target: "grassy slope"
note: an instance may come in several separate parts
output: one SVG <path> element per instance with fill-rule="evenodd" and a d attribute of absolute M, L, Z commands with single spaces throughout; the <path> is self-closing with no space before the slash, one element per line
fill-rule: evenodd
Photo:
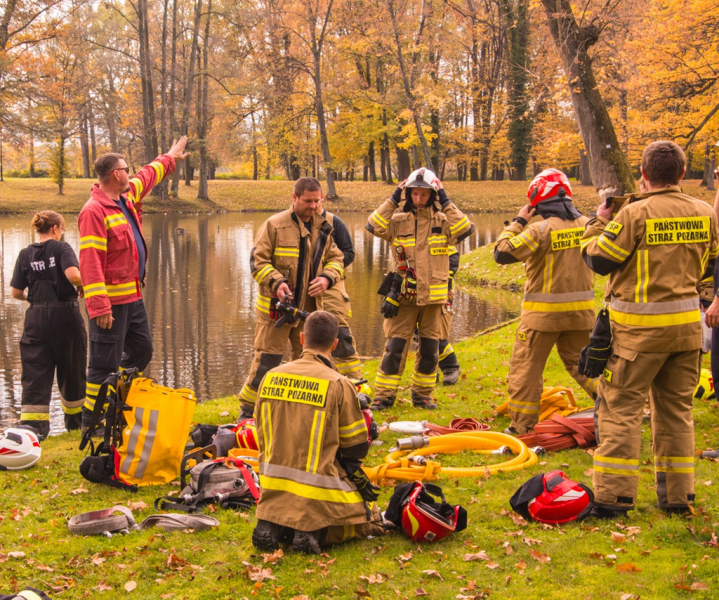
<path fill-rule="evenodd" d="M 196 200 L 197 182 L 190 188 L 180 185 L 180 200 L 165 203 L 149 198 L 144 206 L 148 212 L 163 212 L 168 210 L 192 212 L 220 208 L 232 211 L 255 210 L 275 211 L 286 208 L 291 200 L 291 184 L 286 181 L 235 181 L 218 180 L 209 182 L 210 196 L 213 202 L 211 206 Z M 65 185 L 65 195 L 57 196 L 57 187 L 48 179 L 27 179 L 7 178 L 5 182 L 0 184 L 0 213 L 23 213 L 31 210 L 51 208 L 64 213 L 79 212 L 88 197 L 93 180 L 67 179 Z M 448 195 L 465 211 L 498 212 L 519 209 L 526 201 L 527 182 L 458 182 L 448 181 L 447 186 Z M 340 200 L 329 204 L 333 210 L 371 211 L 387 198 L 394 188 L 381 183 L 337 182 L 337 188 Z M 594 188 L 575 185 L 575 203 L 583 210 L 595 209 L 597 202 Z M 699 179 L 686 182 L 685 192 L 713 203 L 714 195 L 699 186 Z"/>
<path fill-rule="evenodd" d="M 469 511 L 469 529 L 435 546 L 416 547 L 397 533 L 373 540 L 349 543 L 330 552 L 333 561 L 289 554 L 271 569 L 276 578 L 257 588 L 249 580 L 241 561 L 264 564 L 250 544 L 252 515 L 222 511 L 214 513 L 222 522 L 217 531 L 202 533 L 162 533 L 157 530 L 110 538 L 77 538 L 67 532 L 66 519 L 80 512 L 143 500 L 151 507 L 134 511 L 138 521 L 152 513 L 153 498 L 179 488 L 170 486 L 144 488 L 135 495 L 88 483 L 78 475 L 78 434 L 65 434 L 44 442 L 42 462 L 30 471 L 0 474 L 3 503 L 0 513 L 0 591 L 30 585 L 42 588 L 67 585 L 64 598 L 96 597 L 117 598 L 128 596 L 122 587 L 130 580 L 139 584 L 131 596 L 151 598 L 213 599 L 217 598 L 264 597 L 355 598 L 357 590 L 368 590 L 372 598 L 413 598 L 420 587 L 433 598 L 471 597 L 485 590 L 494 598 L 610 598 L 661 598 L 674 597 L 684 564 L 691 573 L 685 581 L 709 584 L 711 591 L 691 594 L 694 599 L 714 597 L 719 580 L 718 548 L 705 545 L 719 524 L 719 499 L 714 463 L 697 461 L 697 516 L 691 520 L 662 515 L 654 506 L 653 478 L 648 426 L 644 428 L 638 508 L 624 523 L 585 522 L 552 529 L 536 525 L 516 525 L 504 511 L 513 492 L 526 479 L 544 469 L 564 468 L 572 479 L 591 484 L 592 457 L 577 449 L 547 457 L 546 464 L 529 471 L 442 482 L 450 501 L 462 503 Z M 493 407 L 505 400 L 508 363 L 515 325 L 456 344 L 467 377 L 453 388 L 437 388 L 440 409 L 431 418 L 443 425 L 455 416 L 476 416 L 500 430 L 508 424 L 506 418 L 492 419 Z M 695 413 L 699 448 L 717 445 L 716 406 L 698 403 Z M 234 399 L 223 399 L 198 406 L 195 417 L 198 422 L 227 422 L 237 417 L 238 405 Z M 553 353 L 545 373 L 547 382 L 577 388 Z M 422 419 L 429 415 L 402 401 L 390 414 L 401 419 Z M 449 464 L 484 465 L 484 457 L 465 454 L 439 458 Z M 384 445 L 372 449 L 370 465 L 382 461 L 395 435 L 383 434 Z M 463 555 L 484 550 L 498 566 L 490 570 L 487 562 L 464 562 Z M 611 535 L 628 525 L 642 530 L 623 542 L 612 541 Z M 633 563 L 641 571 L 618 573 L 617 564 Z M 370 585 L 359 577 L 379 574 L 385 582 Z M 552 559 L 542 564 L 529 555 L 535 549 Z M 372 379 L 378 363 L 367 363 L 366 374 Z M 391 491 L 386 488 L 379 502 L 385 507 Z M 23 558 L 8 558 L 8 552 L 25 552 Z M 409 398 L 409 387 L 400 392 L 400 398 Z M 113 589 L 99 594 L 99 584 Z M 438 571 L 443 580 L 423 571 Z M 89 491 L 71 496 L 78 487 Z M 582 405 L 590 400 L 578 393 Z M 509 541 L 512 555 L 502 545 Z"/>

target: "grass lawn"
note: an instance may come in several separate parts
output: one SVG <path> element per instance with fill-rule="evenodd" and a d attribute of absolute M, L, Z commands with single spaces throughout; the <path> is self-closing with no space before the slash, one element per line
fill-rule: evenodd
<path fill-rule="evenodd" d="M 3 502 L 0 512 L 0 592 L 10 592 L 26 585 L 54 591 L 62 598 L 173 598 L 177 599 L 298 598 L 496 598 L 609 599 L 690 597 L 715 598 L 719 587 L 719 548 L 715 540 L 719 525 L 719 482 L 713 462 L 697 461 L 696 514 L 693 518 L 667 517 L 655 508 L 649 426 L 644 426 L 638 509 L 618 523 L 591 520 L 556 528 L 523 523 L 507 512 L 509 498 L 524 480 L 546 469 L 563 468 L 572 479 L 591 484 L 592 456 L 578 449 L 554 454 L 530 470 L 492 476 L 440 481 L 451 503 L 461 503 L 469 512 L 469 529 L 437 544 L 418 547 L 398 533 L 371 540 L 351 542 L 319 558 L 288 554 L 275 563 L 266 563 L 250 544 L 254 513 L 217 510 L 214 515 L 222 522 L 216 531 L 197 533 L 149 531 L 122 536 L 77 538 L 67 531 L 66 520 L 80 512 L 134 502 L 137 521 L 153 513 L 153 499 L 179 489 L 175 486 L 145 487 L 136 495 L 89 483 L 79 476 L 78 433 L 67 433 L 44 442 L 41 462 L 29 471 L 0 473 Z M 502 430 L 509 420 L 493 417 L 493 408 L 506 399 L 506 378 L 515 324 L 455 344 L 465 373 L 457 386 L 437 389 L 440 409 L 430 415 L 409 404 L 409 381 L 405 378 L 399 401 L 390 414 L 403 420 L 428 418 L 443 425 L 456 416 L 475 416 Z M 696 403 L 697 449 L 719 445 L 716 404 Z M 195 415 L 196 422 L 217 423 L 235 420 L 240 409 L 235 398 L 227 398 L 198 405 Z M 582 404 L 591 403 L 563 370 L 556 354 L 552 354 L 545 374 L 547 383 L 571 386 Z M 447 465 L 483 465 L 487 457 L 467 453 L 439 458 Z M 381 463 L 396 435 L 383 433 L 384 445 L 373 447 L 367 464 Z M 258 584 L 250 581 L 244 562 L 271 569 L 272 578 Z M 373 380 L 377 361 L 365 364 L 365 373 Z M 485 551 L 491 560 L 467 560 L 467 556 Z M 385 488 L 379 503 L 385 508 L 392 490 Z M 129 581 L 138 584 L 133 592 L 124 591 Z"/>
<path fill-rule="evenodd" d="M 180 211 L 193 212 L 221 209 L 232 211 L 276 211 L 286 208 L 291 202 L 291 183 L 287 181 L 216 180 L 208 182 L 212 205 L 196 200 L 197 181 L 189 188 L 180 182 L 180 199 L 164 202 L 151 198 L 146 199 L 144 206 L 148 212 Z M 49 179 L 30 179 L 6 178 L 6 182 L 0 182 L 0 213 L 24 213 L 33 210 L 50 208 L 62 213 L 78 213 L 87 199 L 94 180 L 82 179 L 66 179 L 64 196 L 57 196 L 57 186 Z M 526 203 L 527 182 L 462 182 L 448 181 L 445 186 L 449 195 L 464 211 L 483 212 L 501 212 L 518 209 Z M 337 182 L 338 199 L 327 204 L 332 211 L 371 211 L 390 195 L 395 188 L 379 182 Z M 575 204 L 585 211 L 594 209 L 598 203 L 594 188 L 574 184 Z M 699 186 L 700 180 L 689 180 L 685 185 L 685 192 L 713 203 L 714 194 Z"/>

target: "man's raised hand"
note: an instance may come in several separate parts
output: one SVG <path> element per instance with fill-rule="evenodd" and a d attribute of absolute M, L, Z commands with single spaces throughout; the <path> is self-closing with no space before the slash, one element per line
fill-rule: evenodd
<path fill-rule="evenodd" d="M 172 148 L 166 153 L 172 157 L 176 162 L 184 159 L 190 155 L 190 152 L 184 152 L 187 142 L 187 136 L 183 136 L 177 140 L 173 140 Z"/>

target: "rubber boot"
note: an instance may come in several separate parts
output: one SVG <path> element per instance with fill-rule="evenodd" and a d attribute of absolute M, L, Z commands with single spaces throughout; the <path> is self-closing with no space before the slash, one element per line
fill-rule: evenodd
<path fill-rule="evenodd" d="M 368 408 L 374 412 L 380 412 L 392 408 L 395 402 L 395 398 L 378 398 L 380 399 L 375 399 L 374 403 Z"/>
<path fill-rule="evenodd" d="M 443 371 L 443 385 L 447 386 L 456 384 L 459 379 L 462 370 L 458 367 L 450 369 L 447 369 L 447 371 Z"/>
<path fill-rule="evenodd" d="M 64 414 L 64 418 L 65 428 L 69 431 L 77 430 L 81 429 L 82 419 L 82 413 L 76 413 L 74 414 Z"/>
<path fill-rule="evenodd" d="M 412 402 L 414 407 L 421 408 L 429 410 L 433 410 L 437 409 L 437 405 L 433 398 L 425 396 L 418 396 L 413 393 L 412 396 Z"/>
<path fill-rule="evenodd" d="M 265 551 L 274 551 L 280 549 L 280 543 L 287 542 L 291 539 L 294 532 L 292 529 L 264 520 L 259 520 L 253 531 L 252 538 L 252 543 L 255 548 Z"/>
<path fill-rule="evenodd" d="M 323 529 L 307 532 L 295 530 L 292 546 L 294 551 L 308 554 L 321 555 L 321 544 L 324 540 L 327 532 L 327 528 L 323 528 Z"/>

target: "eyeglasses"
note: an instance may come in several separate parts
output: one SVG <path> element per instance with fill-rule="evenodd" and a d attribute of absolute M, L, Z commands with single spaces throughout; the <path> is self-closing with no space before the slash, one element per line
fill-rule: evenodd
<path fill-rule="evenodd" d="M 123 168 L 119 168 L 113 169 L 113 171 L 117 171 L 119 170 L 121 171 L 125 171 L 128 175 L 130 171 L 129 165 L 128 167 Z"/>

